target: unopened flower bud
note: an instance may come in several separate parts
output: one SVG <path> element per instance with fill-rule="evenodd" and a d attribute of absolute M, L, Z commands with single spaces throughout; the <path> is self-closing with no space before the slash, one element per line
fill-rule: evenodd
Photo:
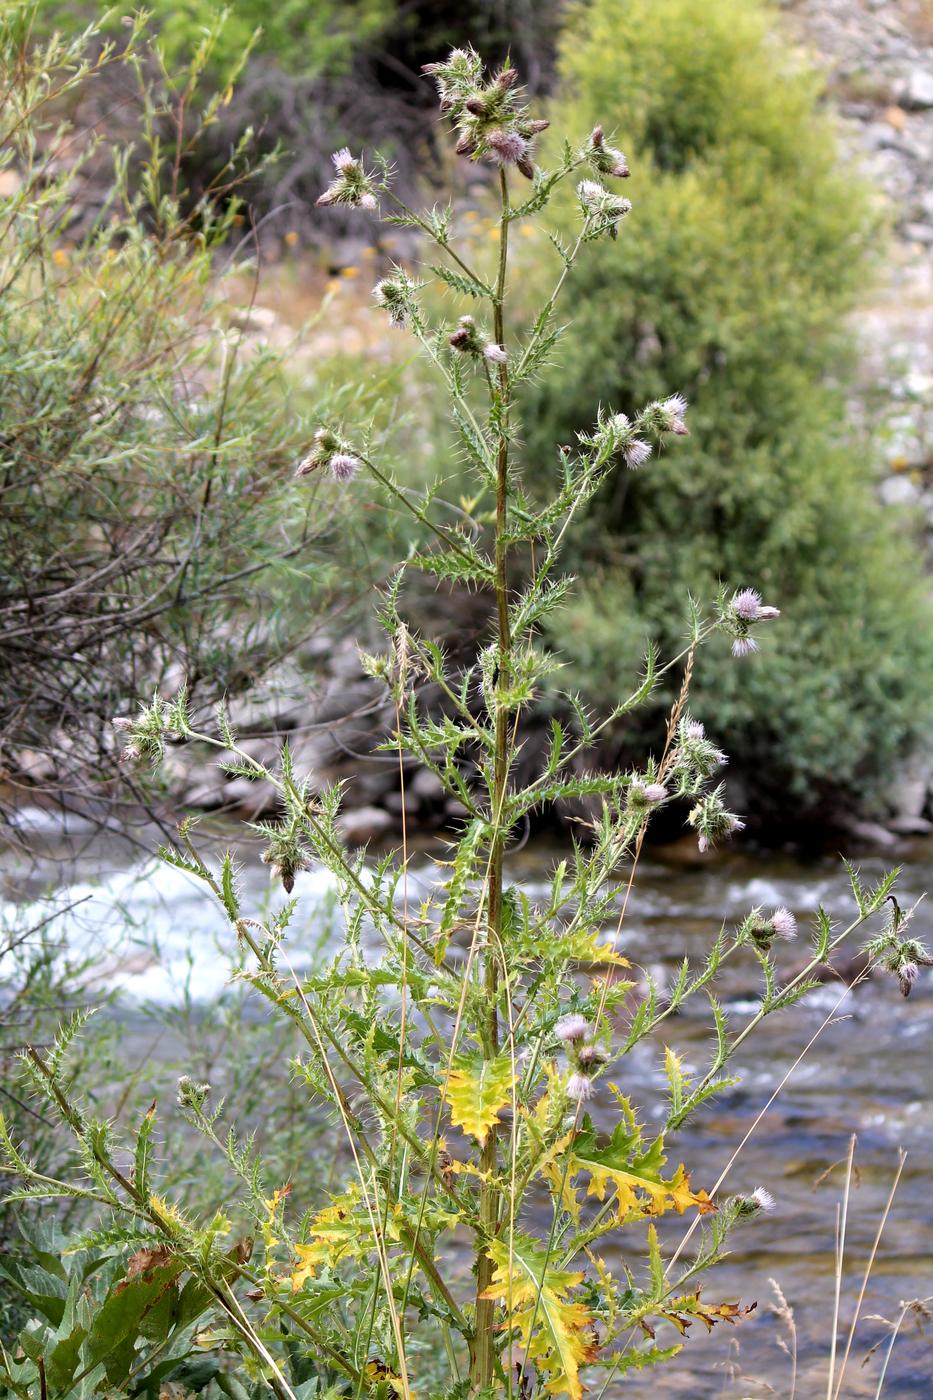
<path fill-rule="evenodd" d="M 504 364 L 507 360 L 507 353 L 504 347 L 493 342 L 485 344 L 483 351 L 484 358 L 493 363 L 498 364 Z"/>
<path fill-rule="evenodd" d="M 118 716 L 111 720 L 112 727 L 117 731 L 121 733 L 131 732 L 134 727 L 134 722 L 130 717 Z"/>
<path fill-rule="evenodd" d="M 577 1061 L 580 1067 L 586 1070 L 590 1070 L 605 1063 L 607 1058 L 605 1051 L 595 1045 L 584 1045 L 577 1051 Z"/>
<path fill-rule="evenodd" d="M 518 76 L 517 71 L 513 68 L 505 68 L 500 71 L 496 78 L 496 85 L 500 90 L 507 91 L 513 86 L 516 81 Z"/>
<path fill-rule="evenodd" d="M 126 764 L 131 764 L 137 762 L 142 756 L 142 751 L 138 744 L 133 743 L 126 746 L 122 751 L 120 755 L 120 762 Z"/>

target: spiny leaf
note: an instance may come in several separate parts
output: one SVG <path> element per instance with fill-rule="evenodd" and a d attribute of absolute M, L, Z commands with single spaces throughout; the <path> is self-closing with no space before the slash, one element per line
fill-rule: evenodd
<path fill-rule="evenodd" d="M 673 1176 L 665 1180 L 662 1171 L 665 1161 L 663 1137 L 659 1135 L 646 1152 L 640 1151 L 638 1140 L 627 1128 L 626 1123 L 619 1123 L 604 1146 L 598 1146 L 595 1132 L 588 1120 L 571 1145 L 567 1180 L 584 1171 L 589 1177 L 588 1194 L 604 1201 L 608 1189 L 614 1189 L 617 1223 L 630 1216 L 661 1215 L 674 1208 L 680 1214 L 690 1207 L 696 1207 L 701 1214 L 713 1213 L 715 1207 L 705 1191 L 694 1192 L 684 1168 L 679 1166 Z"/>
<path fill-rule="evenodd" d="M 583 1274 L 559 1269 L 548 1263 L 548 1252 L 535 1248 L 535 1242 L 525 1236 L 516 1236 L 510 1242 L 494 1240 L 489 1243 L 488 1252 L 496 1267 L 491 1286 L 482 1297 L 504 1303 L 508 1311 L 505 1329 L 517 1331 L 528 1359 L 547 1376 L 546 1390 L 551 1394 L 563 1394 L 574 1400 L 581 1400 L 583 1388 L 579 1373 L 581 1366 L 596 1359 L 596 1348 L 592 1315 L 585 1304 L 568 1296 L 582 1282 Z"/>
<path fill-rule="evenodd" d="M 457 1059 L 448 1078 L 445 1095 L 451 1114 L 451 1122 L 476 1139 L 481 1146 L 485 1145 L 490 1127 L 497 1121 L 499 1111 L 509 1103 L 516 1078 L 510 1056 L 503 1055 L 487 1060 L 478 1054 Z"/>

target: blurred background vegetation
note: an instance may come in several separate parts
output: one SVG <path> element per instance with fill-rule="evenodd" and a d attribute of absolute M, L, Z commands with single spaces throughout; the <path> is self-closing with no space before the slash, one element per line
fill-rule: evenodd
<path fill-rule="evenodd" d="M 3 249 L 13 289 L 0 303 L 0 350 L 11 392 L 0 410 L 10 525 L 0 533 L 1 607 L 39 612 L 27 666 L 14 646 L 1 656 L 10 701 L 1 715 L 6 766 L 24 780 L 56 781 L 81 752 L 82 782 L 111 757 L 104 719 L 146 687 L 192 673 L 199 702 L 249 688 L 314 625 L 339 634 L 397 546 L 401 523 L 388 507 L 357 513 L 293 490 L 290 468 L 322 411 L 372 423 L 388 457 L 412 484 L 438 475 L 456 500 L 458 468 L 426 385 L 365 307 L 369 287 L 392 258 L 415 259 L 404 239 L 349 214 L 322 222 L 314 208 L 334 148 L 379 136 L 406 194 L 431 202 L 441 181 L 455 180 L 468 203 L 466 231 L 483 243 L 487 176 L 450 156 L 420 64 L 469 41 L 495 62 L 509 51 L 560 134 L 581 139 L 599 120 L 628 154 L 635 211 L 619 244 L 593 250 L 575 275 L 574 321 L 551 369 L 529 396 L 525 461 L 546 472 L 558 446 L 590 423 L 597 399 L 623 411 L 676 388 L 692 403 L 687 449 L 622 478 L 576 533 L 568 565 L 583 579 L 555 642 L 583 695 L 602 705 L 628 690 L 648 637 L 677 646 L 688 593 L 708 601 L 719 583 L 756 587 L 785 611 L 759 658 L 739 667 L 724 644 L 695 681 L 696 709 L 731 751 L 733 774 L 754 773 L 746 804 L 767 827 L 821 821 L 854 807 L 884 815 L 893 772 L 930 742 L 933 642 L 926 562 L 900 515 L 878 507 L 875 449 L 849 415 L 854 360 L 850 316 L 886 255 L 886 213 L 841 155 L 819 81 L 776 29 L 777 9 L 761 0 L 509 0 L 451 5 L 378 0 L 317 4 L 154 0 L 145 37 L 116 9 L 82 40 L 98 9 L 76 0 L 52 0 L 6 21 L 6 83 L 16 86 L 17 53 L 47 45 L 55 31 L 86 50 L 92 67 L 8 141 L 2 216 L 9 240 L 31 224 L 43 229 L 18 259 Z M 424 600 L 431 626 L 462 643 L 485 625 L 475 599 Z M 112 586 L 93 582 L 126 547 L 125 519 L 150 521 L 160 541 Z M 533 238 L 517 242 L 528 306 L 555 271 L 554 249 Z M 658 736 L 666 694 L 610 742 L 621 762 Z M 268 337 L 249 311 L 257 256 L 259 299 L 282 313 Z M 96 658 L 77 685 L 55 629 Z M 282 321 L 311 320 L 301 345 L 282 335 Z M 65 130 L 67 155 L 48 156 Z M 118 53 L 97 65 L 105 41 Z M 557 223 L 575 220 L 567 201 Z"/>

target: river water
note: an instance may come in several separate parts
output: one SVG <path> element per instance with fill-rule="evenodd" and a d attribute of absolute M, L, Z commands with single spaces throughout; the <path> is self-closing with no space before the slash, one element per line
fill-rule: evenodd
<path fill-rule="evenodd" d="M 790 1333 L 771 1310 L 775 1279 L 794 1312 L 799 1400 L 825 1395 L 834 1301 L 834 1235 L 844 1173 L 842 1167 L 852 1133 L 857 1135 L 855 1183 L 849 1204 L 840 1313 L 841 1350 L 901 1147 L 908 1155 L 869 1281 L 840 1397 L 875 1396 L 882 1348 L 862 1366 L 866 1351 L 888 1335 L 881 1319 L 896 1319 L 902 1302 L 933 1295 L 933 1102 L 930 1095 L 933 1042 L 933 976 L 925 970 L 907 1001 L 889 979 L 876 979 L 849 992 L 841 980 L 825 984 L 792 1010 L 769 1017 L 736 1059 L 743 1083 L 709 1104 L 671 1145 L 671 1158 L 688 1163 L 696 1186 L 711 1187 L 812 1036 L 816 1040 L 738 1154 L 723 1191 L 769 1188 L 776 1210 L 732 1234 L 732 1256 L 707 1278 L 705 1299 L 757 1302 L 757 1310 L 734 1331 L 722 1325 L 707 1337 L 696 1323 L 681 1355 L 662 1370 L 611 1381 L 606 1396 L 742 1400 L 791 1393 Z M 121 988 L 128 1028 L 134 1005 L 170 1006 L 183 995 L 197 1003 L 220 995 L 229 976 L 230 931 L 203 888 L 179 871 L 141 859 L 138 849 L 76 825 L 67 833 L 40 813 L 31 813 L 30 848 L 40 856 L 27 867 L 14 850 L 0 858 L 5 922 L 23 926 L 63 909 L 54 926 L 63 944 L 94 957 L 100 982 Z M 684 955 L 698 960 L 723 921 L 735 923 L 753 906 L 792 908 L 804 930 L 820 904 L 840 923 L 853 917 L 847 877 L 836 857 L 804 863 L 787 855 L 733 852 L 707 863 L 675 859 L 661 851 L 644 858 L 618 945 L 632 963 L 663 982 Z M 611 1076 L 636 1104 L 659 1104 L 664 1041 L 702 1074 L 712 1040 L 708 1007 L 699 996 L 664 1024 L 664 1036 L 642 1042 Z M 886 1397 L 933 1396 L 933 1330 L 925 1339 L 908 1315 L 895 1346 L 883 1392 Z M 337 935 L 328 878 L 313 871 L 298 877 L 307 936 L 296 936 L 289 955 L 300 968 Z M 751 956 L 727 963 L 718 990 L 733 1031 L 754 1015 L 759 973 Z M 905 908 L 928 890 L 933 869 L 933 842 L 907 848 L 897 895 Z M 561 852 L 534 844 L 511 858 L 510 876 L 535 895 Z M 248 857 L 242 872 L 248 899 L 260 904 L 268 897 L 267 871 Z M 913 925 L 918 935 L 933 943 L 933 906 L 920 905 Z M 414 863 L 413 883 L 431 884 L 437 871 L 426 851 Z M 781 947 L 781 964 L 789 972 L 806 959 L 802 945 Z M 865 880 L 876 880 L 891 861 L 872 856 L 860 861 Z M 663 1221 L 665 1242 L 675 1244 L 688 1221 Z M 606 1250 L 606 1261 L 619 1277 L 623 1255 Z M 631 1263 L 637 1268 L 643 1237 L 635 1232 Z"/>

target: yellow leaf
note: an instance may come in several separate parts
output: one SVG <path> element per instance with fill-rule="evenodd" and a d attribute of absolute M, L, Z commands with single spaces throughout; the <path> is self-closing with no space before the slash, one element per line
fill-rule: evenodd
<path fill-rule="evenodd" d="M 572 1400 L 581 1400 L 583 1387 L 579 1374 L 580 1366 L 595 1359 L 596 1349 L 593 1317 L 584 1304 L 568 1296 L 583 1279 L 582 1273 L 560 1270 L 548 1265 L 547 1251 L 536 1249 L 533 1241 L 523 1236 L 513 1238 L 511 1252 L 507 1242 L 494 1239 L 487 1248 L 496 1267 L 491 1286 L 484 1294 L 485 1298 L 504 1303 L 508 1313 L 504 1329 L 517 1331 L 528 1358 L 547 1377 L 545 1388 L 549 1393 L 567 1395 Z"/>
<path fill-rule="evenodd" d="M 510 1102 L 516 1078 L 510 1056 L 504 1055 L 486 1061 L 479 1054 L 458 1059 L 449 1075 L 445 1095 L 451 1114 L 451 1122 L 476 1139 L 481 1146 L 485 1145 L 490 1127 L 497 1121 L 499 1111 Z"/>
<path fill-rule="evenodd" d="M 714 1213 L 715 1207 L 705 1191 L 694 1192 L 682 1164 L 668 1180 L 662 1174 L 665 1158 L 662 1138 L 657 1138 L 646 1151 L 641 1150 L 640 1134 L 627 1131 L 626 1123 L 619 1123 L 612 1135 L 602 1147 L 598 1147 L 594 1131 L 589 1126 L 578 1133 L 570 1149 L 570 1163 L 567 1172 L 568 1183 L 578 1172 L 586 1172 L 590 1178 L 587 1193 L 603 1201 L 609 1188 L 614 1189 L 617 1223 L 627 1218 L 663 1214 L 672 1209 L 681 1214 L 690 1207 L 696 1207 L 701 1214 Z"/>

